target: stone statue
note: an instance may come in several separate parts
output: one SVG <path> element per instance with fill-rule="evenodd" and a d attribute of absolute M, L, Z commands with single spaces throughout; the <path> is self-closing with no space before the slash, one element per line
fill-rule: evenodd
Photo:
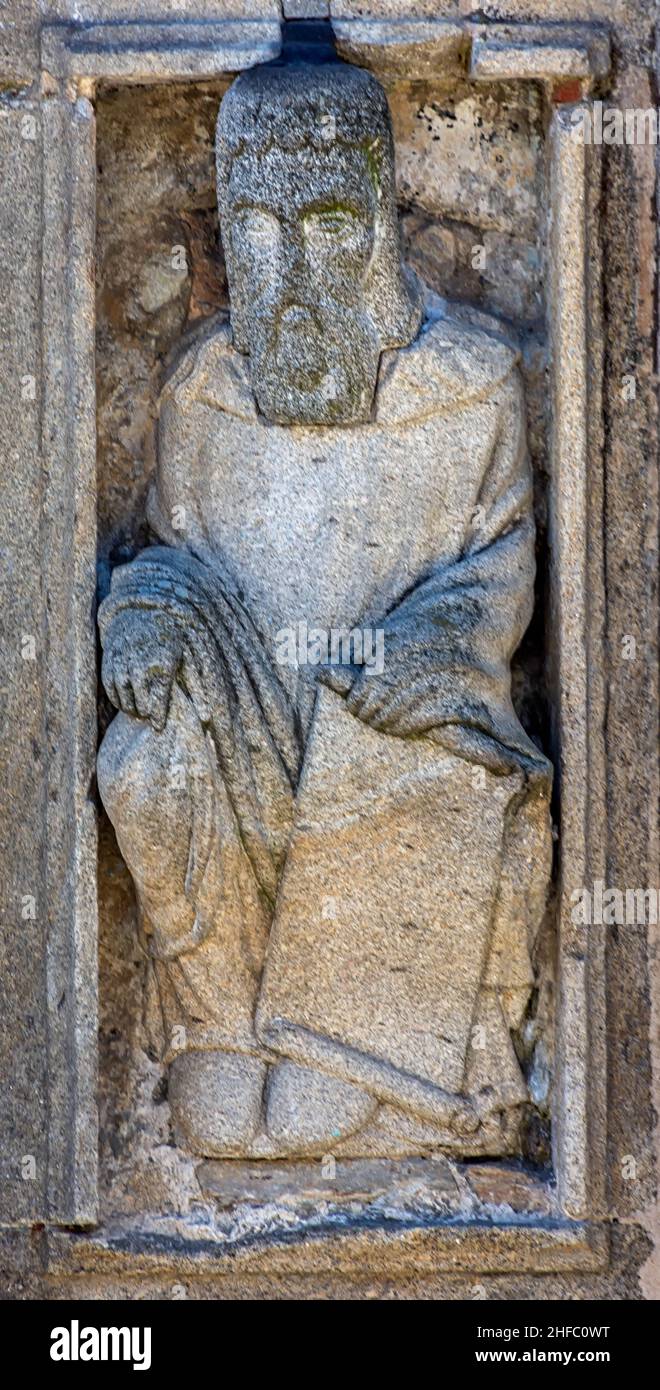
<path fill-rule="evenodd" d="M 544 909 L 549 867 L 549 764 L 523 731 L 510 700 L 510 661 L 533 611 L 534 530 L 522 391 L 515 351 L 498 336 L 453 315 L 401 264 L 395 199 L 393 144 L 386 97 L 370 73 L 337 63 L 270 65 L 239 76 L 222 101 L 217 130 L 218 197 L 231 300 L 231 322 L 214 321 L 187 347 L 162 391 L 158 460 L 148 517 L 159 542 L 116 571 L 99 613 L 105 689 L 118 710 L 99 752 L 99 785 L 136 887 L 151 988 L 160 1008 L 176 1141 L 197 1155 L 268 1158 L 293 1155 L 394 1156 L 433 1151 L 473 1155 L 515 1153 L 527 1091 L 512 1039 L 524 1018 L 534 981 L 530 954 Z"/>

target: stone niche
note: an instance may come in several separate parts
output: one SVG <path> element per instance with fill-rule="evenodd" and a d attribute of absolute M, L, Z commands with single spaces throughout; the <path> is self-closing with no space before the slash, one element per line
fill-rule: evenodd
<path fill-rule="evenodd" d="M 145 960 L 138 944 L 135 894 L 109 820 L 89 790 L 96 748 L 114 712 L 93 674 L 94 629 L 90 618 L 95 564 L 101 600 L 116 566 L 130 561 L 150 539 L 144 505 L 155 464 L 157 401 L 163 378 L 181 345 L 229 308 L 227 278 L 219 238 L 213 134 L 220 100 L 238 71 L 276 56 L 281 28 L 267 12 L 260 21 L 226 21 L 220 36 L 196 21 L 151 26 L 147 41 L 137 24 L 46 29 L 42 63 L 54 90 L 46 105 L 45 178 L 53 197 L 46 299 L 52 332 L 47 406 L 61 460 L 74 458 L 75 480 L 61 485 L 80 543 L 69 591 L 69 624 L 57 639 L 75 691 L 75 727 L 63 762 L 79 809 L 78 828 L 57 872 L 77 891 L 61 898 L 61 948 L 48 968 L 70 981 L 62 1105 L 73 1129 L 54 1146 L 52 1220 L 79 1231 L 51 1235 L 49 1259 L 54 1278 L 82 1274 L 93 1280 L 214 1280 L 223 1276 L 352 1276 L 360 1260 L 385 1277 L 597 1273 L 608 1261 L 602 1214 L 604 1102 L 602 943 L 592 930 L 587 947 L 571 915 L 571 892 L 600 873 L 600 736 L 587 699 L 587 669 L 598 670 L 600 588 L 598 449 L 592 406 L 600 381 L 596 238 L 598 153 L 574 138 L 575 111 L 608 76 L 608 37 L 596 25 L 555 26 L 551 43 L 543 27 L 424 20 L 425 32 L 390 33 L 386 24 L 338 19 L 334 38 L 341 57 L 374 72 L 387 92 L 395 136 L 396 192 L 405 259 L 462 322 L 519 348 L 533 473 L 537 571 L 534 615 L 513 663 L 513 705 L 529 737 L 554 763 L 552 880 L 532 952 L 533 989 L 510 1037 L 529 1095 L 516 1136 L 503 1151 L 462 1159 L 429 1142 L 399 1156 L 325 1154 L 308 1158 L 203 1158 L 174 1143 L 166 1074 L 144 1010 Z M 52 492 L 49 525 L 57 532 L 58 497 Z M 98 1074 L 93 1060 L 98 982 Z M 61 381 L 56 363 L 70 361 L 68 382 Z"/>
<path fill-rule="evenodd" d="M 219 235 L 215 182 L 214 132 L 219 102 L 230 81 L 105 88 L 97 96 L 97 386 L 99 553 L 102 598 L 113 566 L 130 560 L 148 540 L 144 501 L 154 464 L 156 406 L 165 363 L 183 338 L 228 305 L 227 286 Z M 551 749 L 551 696 L 546 655 L 547 575 L 547 455 L 550 423 L 547 398 L 548 347 L 545 304 L 547 172 L 543 96 L 536 84 L 472 83 L 456 75 L 445 82 L 391 81 L 387 90 L 395 126 L 399 204 L 405 257 L 436 293 L 453 301 L 475 322 L 483 322 L 521 343 L 529 414 L 528 429 L 535 478 L 538 583 L 534 618 L 514 662 L 514 701 L 527 731 L 546 749 Z M 109 1211 L 187 1210 L 206 1183 L 225 1185 L 218 1166 L 202 1165 L 194 1176 L 190 1158 L 171 1148 L 166 1080 L 143 1028 L 144 958 L 140 955 L 132 884 L 107 817 L 100 813 L 99 910 L 101 1053 L 101 1179 Z M 529 1080 L 531 1100 L 515 1145 L 540 1180 L 550 1172 L 556 925 L 553 890 L 534 947 L 534 992 L 515 1034 L 516 1050 Z M 103 693 L 100 702 L 100 730 L 115 713 Z M 314 1181 L 312 1164 L 291 1181 Z M 447 1171 L 439 1153 L 433 1175 Z M 390 1180 L 398 1184 L 401 1175 L 394 1163 Z"/>
<path fill-rule="evenodd" d="M 513 1039 L 531 1096 L 514 1150 L 504 1161 L 453 1162 L 429 1142 L 417 1156 L 355 1159 L 329 1153 L 316 1160 L 199 1160 L 173 1144 L 166 1076 L 144 1022 L 144 959 L 139 952 L 133 886 L 104 812 L 99 833 L 100 1199 L 104 1222 L 156 1229 L 202 1227 L 219 1249 L 239 1236 L 276 1240 L 279 1230 L 303 1236 L 353 1222 L 410 1221 L 416 1211 L 421 1224 L 488 1220 L 495 1207 L 511 1209 L 521 1221 L 539 1213 L 554 1221 L 559 1211 L 553 1164 L 553 1108 L 558 1096 L 554 1041 L 557 994 L 557 894 L 554 880 L 533 951 L 534 990 Z M 562 114 L 553 113 L 549 82 L 518 79 L 505 68 L 478 80 L 450 55 L 433 76 L 418 73 L 414 62 L 383 74 L 395 132 L 398 201 L 405 258 L 431 287 L 470 322 L 492 329 L 520 346 L 526 394 L 537 529 L 537 579 L 534 617 L 512 667 L 514 702 L 523 725 L 541 748 L 553 753 L 560 716 L 552 659 L 552 583 L 548 542 L 548 480 L 553 398 L 547 387 L 551 370 L 561 391 L 562 361 L 550 362 L 552 318 L 566 311 L 560 265 L 550 263 L 549 216 L 554 195 L 552 159 L 577 159 L 573 148 L 562 151 Z M 101 598 L 107 591 L 112 568 L 131 559 L 148 540 L 144 503 L 155 460 L 157 400 L 164 370 L 183 337 L 228 307 L 227 280 L 219 238 L 214 142 L 218 105 L 232 78 L 224 75 L 209 81 L 100 86 L 97 92 L 97 303 L 96 336 L 99 551 Z M 571 196 L 577 225 L 583 215 L 585 191 L 576 168 Z M 101 731 L 113 712 L 102 694 L 99 709 Z"/>

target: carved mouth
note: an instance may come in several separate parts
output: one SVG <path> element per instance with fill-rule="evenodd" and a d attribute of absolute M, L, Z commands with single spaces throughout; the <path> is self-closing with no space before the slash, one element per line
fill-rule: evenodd
<path fill-rule="evenodd" d="M 309 393 L 318 389 L 323 379 L 324 373 L 316 370 L 316 372 L 300 368 L 288 371 L 288 380 L 291 386 L 303 393 Z"/>

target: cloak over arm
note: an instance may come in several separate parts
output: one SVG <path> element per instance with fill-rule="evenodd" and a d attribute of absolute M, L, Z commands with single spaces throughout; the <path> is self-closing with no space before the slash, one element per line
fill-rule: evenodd
<path fill-rule="evenodd" d="M 147 620 L 160 617 L 179 626 L 184 654 L 176 678 L 185 696 L 191 700 L 201 724 L 208 731 L 245 848 L 257 880 L 267 899 L 273 903 L 290 823 L 291 804 L 302 756 L 298 721 L 259 636 L 229 576 L 217 565 L 214 571 L 186 552 L 158 545 L 144 550 L 130 563 L 113 571 L 111 590 L 99 609 L 99 627 L 104 647 L 116 628 L 139 613 Z M 279 853 L 273 854 L 273 845 L 281 846 Z"/>
<path fill-rule="evenodd" d="M 350 672 L 351 688 L 347 697 L 348 709 L 376 729 L 402 737 L 424 735 L 461 756 L 504 774 L 520 766 L 529 776 L 549 779 L 551 766 L 527 736 L 514 711 L 511 699 L 510 661 L 532 616 L 535 564 L 531 474 L 526 451 L 524 401 L 518 372 L 516 368 L 496 389 L 500 398 L 498 430 L 472 515 L 468 518 L 460 557 L 432 571 L 384 617 L 384 671 L 377 675 L 365 668 Z M 334 670 L 322 677 L 337 690 L 348 686 L 347 673 Z"/>

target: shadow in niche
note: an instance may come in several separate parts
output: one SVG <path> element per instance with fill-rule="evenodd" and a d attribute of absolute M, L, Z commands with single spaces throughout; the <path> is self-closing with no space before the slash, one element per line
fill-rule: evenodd
<path fill-rule="evenodd" d="M 157 396 L 165 364 L 186 334 L 228 307 L 226 279 L 219 243 L 213 144 L 217 109 L 229 78 L 206 83 L 101 89 L 98 100 L 98 236 L 97 335 L 99 540 L 99 591 L 104 596 L 112 567 L 133 557 L 150 539 L 144 517 L 146 489 L 154 466 Z M 399 160 L 399 188 L 406 255 L 435 290 L 490 318 L 491 328 L 521 337 L 535 483 L 539 561 L 534 619 L 513 664 L 513 700 L 524 725 L 538 745 L 548 749 L 550 719 L 545 660 L 545 601 L 547 558 L 545 507 L 547 433 L 542 283 L 544 226 L 542 114 L 535 92 L 482 84 L 477 94 L 460 78 L 446 84 L 396 83 L 389 89 Z M 99 845 L 101 1178 L 106 1213 L 185 1210 L 201 1195 L 193 1161 L 173 1148 L 163 1073 L 142 1024 L 144 961 L 137 944 L 135 895 L 106 815 L 101 813 Z M 536 948 L 537 987 L 515 1045 L 538 1098 L 526 1117 L 521 1158 L 542 1179 L 549 1164 L 549 1093 L 545 1078 L 552 1066 L 554 922 L 551 904 Z M 456 1174 L 469 1169 L 482 1192 L 517 1194 L 518 1204 L 542 1203 L 539 1184 L 521 1165 L 475 1162 L 442 1170 L 459 1204 L 468 1198 Z M 327 25 L 291 22 L 285 27 L 286 57 L 332 58 Z M 500 191 L 500 151 L 526 170 L 528 194 L 519 214 Z M 463 182 L 453 157 L 468 129 L 485 154 L 476 193 L 474 168 Z M 255 1183 L 254 1166 L 231 1161 L 221 1166 L 247 1189 Z M 208 1163 L 201 1190 L 223 1205 L 223 1181 Z M 475 272 L 471 253 L 483 242 L 489 251 L 484 271 Z M 102 734 L 114 712 L 101 691 L 98 720 Z M 395 1186 L 413 1159 L 390 1167 Z M 381 1168 L 368 1200 L 383 1192 Z M 278 1164 L 258 1182 L 276 1184 Z M 364 1167 L 345 1182 L 368 1182 Z M 301 1174 L 301 1202 L 309 1187 L 309 1172 Z"/>

